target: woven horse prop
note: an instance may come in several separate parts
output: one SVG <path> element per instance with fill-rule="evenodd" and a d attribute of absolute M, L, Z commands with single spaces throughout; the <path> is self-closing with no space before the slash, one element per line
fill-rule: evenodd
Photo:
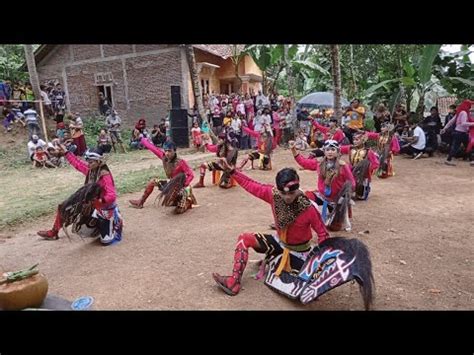
<path fill-rule="evenodd" d="M 315 300 L 323 294 L 352 280 L 356 281 L 359 285 L 362 298 L 366 310 L 370 309 L 374 296 L 374 280 L 372 272 L 372 266 L 369 252 L 366 246 L 359 240 L 340 237 L 334 237 L 326 240 L 311 250 L 298 274 L 282 271 L 278 277 L 276 271 L 283 255 L 278 256 L 266 262 L 268 268 L 264 283 L 274 290 L 292 299 L 299 299 L 303 304 L 307 304 Z"/>
<path fill-rule="evenodd" d="M 70 238 L 66 228 L 70 225 L 72 225 L 72 231 L 82 236 L 89 236 L 93 237 L 99 234 L 97 219 L 93 218 L 92 214 L 94 210 L 93 201 L 99 197 L 102 189 L 98 183 L 88 183 L 80 188 L 61 204 L 59 208 L 59 212 L 61 216 L 62 227 L 66 235 Z"/>

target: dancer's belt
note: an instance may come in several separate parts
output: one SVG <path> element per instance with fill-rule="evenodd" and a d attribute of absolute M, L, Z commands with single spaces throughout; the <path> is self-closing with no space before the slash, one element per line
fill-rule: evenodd
<path fill-rule="evenodd" d="M 282 245 L 286 248 L 292 251 L 299 252 L 303 252 L 308 251 L 311 247 L 311 245 L 310 240 L 302 244 L 293 245 L 287 244 L 281 241 Z"/>

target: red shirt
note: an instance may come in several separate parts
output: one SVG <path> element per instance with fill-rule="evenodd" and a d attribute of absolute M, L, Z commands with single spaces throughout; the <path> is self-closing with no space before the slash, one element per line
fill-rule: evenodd
<path fill-rule="evenodd" d="M 193 172 L 185 160 L 182 158 L 171 174 L 171 178 L 173 178 L 180 173 L 184 173 L 186 177 L 184 185 L 186 188 L 190 184 L 194 177 L 194 173 Z M 141 138 L 141 144 L 145 146 L 149 150 L 152 152 L 162 161 L 165 156 L 164 151 L 156 147 L 150 142 L 145 138 Z"/>
<path fill-rule="evenodd" d="M 368 175 L 367 177 L 369 181 L 371 181 L 371 177 L 375 171 L 379 168 L 380 165 L 378 157 L 372 150 L 373 149 L 367 149 L 367 157 L 370 163 L 369 168 Z M 340 145 L 340 150 L 341 154 L 348 154 L 350 159 L 351 151 L 351 145 L 342 145 L 341 147 Z M 352 172 L 353 167 L 350 163 L 349 166 Z"/>
<path fill-rule="evenodd" d="M 339 144 L 345 137 L 345 135 L 341 129 L 337 128 L 332 138 L 330 132 L 329 134 L 330 129 L 331 128 L 320 125 L 317 121 L 313 121 L 313 124 L 314 128 L 320 131 L 324 134 L 324 140 L 332 139 L 337 141 Z"/>
<path fill-rule="evenodd" d="M 322 242 L 330 236 L 316 207 L 312 205 L 300 213 L 293 223 L 288 226 L 286 236 L 287 240 L 287 244 L 292 245 L 302 244 L 311 240 L 312 236 L 311 229 L 315 231 L 318 237 L 318 243 Z M 273 186 L 269 184 L 263 184 L 251 179 L 251 178 L 236 170 L 232 176 L 238 182 L 240 186 L 253 195 L 270 204 L 272 208 L 272 211 L 277 229 L 278 234 L 280 235 L 281 231 L 278 227 L 278 221 L 276 216 L 273 195 Z"/>
<path fill-rule="evenodd" d="M 105 175 L 101 175 L 97 182 L 101 186 L 100 201 L 94 206 L 97 208 L 106 208 L 110 206 L 115 203 L 116 199 L 116 192 L 114 182 L 111 173 Z M 77 170 L 87 176 L 89 171 L 89 167 L 87 163 L 83 161 L 78 158 L 71 152 L 67 152 L 66 157 L 70 164 Z"/>
<path fill-rule="evenodd" d="M 356 183 L 348 163 L 340 166 L 340 170 L 338 176 L 334 177 L 331 184 L 331 194 L 327 199 L 331 201 L 337 196 L 346 181 L 351 181 L 352 189 L 356 189 L 355 188 Z M 321 176 L 319 163 L 318 160 L 314 159 L 305 158 L 299 154 L 295 158 L 298 164 L 305 169 L 316 171 L 318 172 L 318 190 L 321 195 L 325 196 L 324 192 L 325 190 L 324 178 Z"/>

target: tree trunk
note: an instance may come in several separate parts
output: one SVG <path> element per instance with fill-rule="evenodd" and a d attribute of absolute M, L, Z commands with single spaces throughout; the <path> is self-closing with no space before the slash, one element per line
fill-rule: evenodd
<path fill-rule="evenodd" d="M 293 104 L 294 98 L 294 81 L 293 72 L 290 64 L 289 61 L 288 55 L 289 45 L 284 45 L 284 60 L 286 64 L 286 69 L 288 84 L 288 90 L 290 98 Z M 308 44 L 306 48 L 305 50 L 307 50 Z"/>
<path fill-rule="evenodd" d="M 185 45 L 185 51 L 192 83 L 195 102 L 195 104 L 202 119 L 207 122 L 209 129 L 210 125 L 207 115 L 206 115 L 203 103 L 203 99 L 196 64 L 194 52 L 192 45 Z M 210 130 L 210 134 L 214 139 L 218 139 L 217 138 L 212 130 Z"/>
<path fill-rule="evenodd" d="M 281 63 L 279 68 L 273 81 L 270 88 L 270 93 L 274 93 L 277 81 L 285 65 L 283 64 L 285 63 Z"/>
<path fill-rule="evenodd" d="M 411 111 L 411 103 L 413 96 L 414 91 L 412 90 L 405 90 L 406 102 L 406 108 L 408 115 Z"/>
<path fill-rule="evenodd" d="M 334 93 L 334 104 L 335 116 L 339 123 L 342 117 L 341 96 L 341 76 L 339 56 L 339 45 L 330 45 L 331 53 L 332 70 L 332 74 Z"/>
<path fill-rule="evenodd" d="M 242 80 L 239 75 L 238 71 L 239 63 L 240 65 L 240 60 L 236 63 L 234 63 L 235 74 L 236 78 L 236 87 L 234 90 L 236 93 L 240 95 L 242 86 Z"/>
<path fill-rule="evenodd" d="M 33 46 L 30 44 L 25 44 L 24 47 L 26 61 L 29 74 L 29 79 L 32 86 L 33 92 L 36 100 L 41 100 L 41 95 L 39 79 L 37 71 L 36 66 L 34 55 Z M 44 119 L 42 103 L 35 103 L 36 111 L 40 116 L 42 122 L 43 130 L 43 134 L 46 141 L 48 141 L 48 137 L 46 125 Z"/>
<path fill-rule="evenodd" d="M 418 119 L 418 120 L 422 120 L 423 119 L 424 111 L 425 93 L 426 94 L 424 90 L 422 90 L 420 96 L 418 104 L 415 112 Z"/>
<path fill-rule="evenodd" d="M 262 92 L 265 96 L 267 93 L 267 77 L 265 71 L 262 71 Z"/>
<path fill-rule="evenodd" d="M 25 54 L 29 75 L 30 81 L 35 97 L 36 101 L 41 99 L 40 88 L 39 80 L 37 72 L 36 65 L 34 57 L 33 46 L 31 45 L 24 45 Z M 39 106 L 37 103 L 37 112 L 39 112 Z"/>
<path fill-rule="evenodd" d="M 351 43 L 350 48 L 350 67 L 352 83 L 352 95 L 350 96 L 355 96 L 355 95 L 357 92 L 357 85 L 355 76 L 354 65 L 354 61 L 353 46 Z"/>

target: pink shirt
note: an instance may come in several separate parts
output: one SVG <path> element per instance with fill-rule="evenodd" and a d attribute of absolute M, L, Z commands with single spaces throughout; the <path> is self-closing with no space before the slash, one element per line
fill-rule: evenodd
<path fill-rule="evenodd" d="M 400 151 L 400 147 L 398 139 L 394 136 L 392 136 L 391 144 L 390 147 L 390 151 L 394 154 L 398 154 Z M 373 140 L 377 140 L 380 138 L 380 134 L 375 132 L 366 132 L 368 139 Z"/>
<path fill-rule="evenodd" d="M 106 208 L 110 206 L 115 203 L 116 199 L 116 192 L 114 182 L 111 173 L 100 176 L 97 182 L 101 186 L 100 201 L 99 205 L 96 204 L 97 208 Z M 89 167 L 87 163 L 83 161 L 78 158 L 71 152 L 67 152 L 65 156 L 71 165 L 77 170 L 83 174 L 87 176 L 89 171 Z"/>
<path fill-rule="evenodd" d="M 277 112 L 273 112 L 272 119 L 273 117 L 273 129 L 278 130 L 276 129 L 280 129 L 280 117 L 278 113 Z"/>
<path fill-rule="evenodd" d="M 338 176 L 333 179 L 331 185 L 331 193 L 329 197 L 326 198 L 329 200 L 333 200 L 338 194 L 346 181 L 350 181 L 353 189 L 355 189 L 356 183 L 348 163 L 340 167 L 340 171 Z M 324 178 L 321 176 L 319 162 L 315 159 L 304 158 L 300 153 L 295 158 L 298 164 L 302 167 L 309 170 L 318 171 L 318 180 L 317 185 L 319 193 L 323 196 L 325 196 L 324 193 L 325 189 Z"/>
<path fill-rule="evenodd" d="M 455 132 L 456 131 L 466 133 L 469 131 L 469 127 L 474 126 L 474 122 L 468 122 L 468 116 L 466 112 L 465 111 L 461 111 L 458 115 L 454 116 L 445 126 L 444 129 L 448 128 L 456 122 Z"/>

